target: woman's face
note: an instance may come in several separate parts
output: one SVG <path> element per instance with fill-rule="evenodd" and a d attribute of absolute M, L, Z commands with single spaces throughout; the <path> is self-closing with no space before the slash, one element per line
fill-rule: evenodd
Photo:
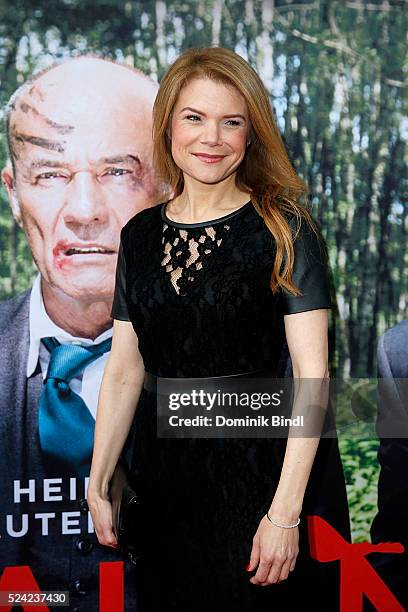
<path fill-rule="evenodd" d="M 193 79 L 181 91 L 173 110 L 171 125 L 172 154 L 174 161 L 184 174 L 202 183 L 211 184 L 219 183 L 234 173 L 244 158 L 249 130 L 249 117 L 246 103 L 243 97 L 234 87 L 219 83 L 207 78 Z"/>

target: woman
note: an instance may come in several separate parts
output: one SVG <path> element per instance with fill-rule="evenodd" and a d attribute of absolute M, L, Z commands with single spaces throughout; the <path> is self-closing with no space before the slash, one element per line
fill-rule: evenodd
<path fill-rule="evenodd" d="M 140 610 L 214 610 L 255 611 L 309 603 L 316 609 L 336 610 L 338 592 L 332 569 L 309 559 L 305 513 L 322 515 L 347 538 L 348 534 L 347 501 L 336 441 L 295 438 L 286 440 L 206 439 L 159 439 L 156 434 L 156 385 L 162 378 L 221 377 L 268 370 L 278 377 L 283 346 L 287 341 L 295 378 L 327 378 L 327 315 L 330 302 L 323 249 L 308 211 L 299 201 L 307 190 L 291 165 L 274 120 L 266 90 L 254 70 L 238 55 L 221 47 L 186 51 L 170 68 L 161 83 L 154 109 L 154 155 L 157 172 L 173 189 L 173 199 L 134 216 L 122 230 L 113 308 L 114 330 L 113 341 L 100 392 L 88 500 L 99 542 L 115 546 L 107 486 L 135 415 L 134 471 L 145 512 L 140 578 Z M 319 581 L 310 597 L 301 588 L 312 580 Z"/>

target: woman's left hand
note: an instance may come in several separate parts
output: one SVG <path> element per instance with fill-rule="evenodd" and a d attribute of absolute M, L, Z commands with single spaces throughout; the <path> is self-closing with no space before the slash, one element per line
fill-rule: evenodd
<path fill-rule="evenodd" d="M 250 562 L 246 569 L 248 572 L 257 570 L 255 575 L 251 577 L 250 583 L 265 586 L 287 579 L 289 572 L 294 569 L 299 549 L 299 533 L 298 528 L 285 529 L 274 525 L 264 516 L 261 520 L 253 540 Z"/>

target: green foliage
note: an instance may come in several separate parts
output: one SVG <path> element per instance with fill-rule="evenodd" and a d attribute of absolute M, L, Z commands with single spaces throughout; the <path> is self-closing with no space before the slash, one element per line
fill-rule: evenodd
<path fill-rule="evenodd" d="M 353 437 L 349 434 L 345 437 L 340 436 L 339 443 L 345 475 L 353 542 L 370 541 L 369 529 L 377 510 L 377 490 L 379 467 L 377 459 L 378 439 L 360 439 Z"/>

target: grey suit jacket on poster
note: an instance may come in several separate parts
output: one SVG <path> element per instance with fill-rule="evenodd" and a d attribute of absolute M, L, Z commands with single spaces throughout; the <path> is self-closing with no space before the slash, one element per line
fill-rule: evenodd
<path fill-rule="evenodd" d="M 103 562 L 122 561 L 123 557 L 115 551 L 99 545 L 94 534 L 90 532 L 89 519 L 85 501 L 84 479 L 76 478 L 62 466 L 44 456 L 39 446 L 38 429 L 38 403 L 43 384 L 43 380 L 39 365 L 31 377 L 27 380 L 26 371 L 29 343 L 29 305 L 31 289 L 0 305 L 0 492 L 0 574 L 6 566 L 29 565 L 41 590 L 70 591 L 70 610 L 80 610 L 92 612 L 99 610 L 99 564 Z M 134 566 L 125 561 L 125 609 L 134 612 L 136 608 L 135 584 L 136 580 Z M 25 534 L 18 538 L 18 531 Z M 63 536 L 63 531 L 70 533 Z M 14 529 L 15 535 L 10 535 Z"/>

